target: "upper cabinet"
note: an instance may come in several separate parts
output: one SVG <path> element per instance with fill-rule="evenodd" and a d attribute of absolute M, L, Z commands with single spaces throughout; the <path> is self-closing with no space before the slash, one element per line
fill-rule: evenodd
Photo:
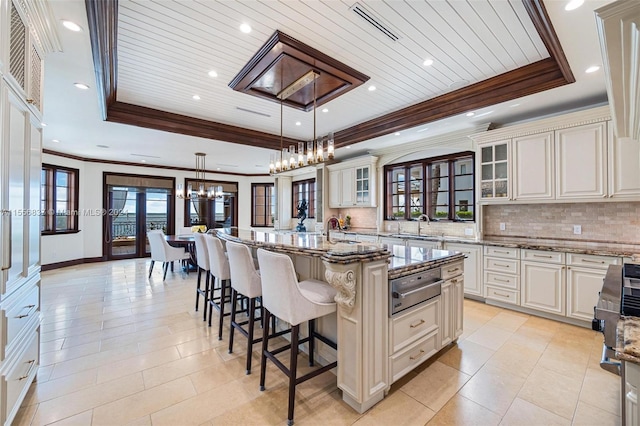
<path fill-rule="evenodd" d="M 637 198 L 640 194 L 640 149 L 637 142 L 627 139 L 616 139 L 611 130 L 607 106 L 591 110 L 501 129 L 472 136 L 478 144 L 478 154 L 481 158 L 479 174 L 480 184 L 479 197 L 480 203 L 557 201 L 561 202 L 600 201 L 612 198 Z M 498 147 L 502 156 L 496 158 Z"/>
<path fill-rule="evenodd" d="M 327 166 L 329 173 L 329 207 L 334 208 L 357 207 L 377 207 L 376 192 L 376 170 L 377 157 L 370 156 L 342 162 Z"/>

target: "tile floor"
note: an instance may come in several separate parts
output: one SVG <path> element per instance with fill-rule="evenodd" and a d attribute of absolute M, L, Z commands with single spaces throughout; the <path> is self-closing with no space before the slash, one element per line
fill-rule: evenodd
<path fill-rule="evenodd" d="M 205 326 L 200 313 L 194 312 L 195 274 L 170 273 L 163 284 L 159 267 L 147 281 L 148 259 L 82 265 L 42 273 L 41 367 L 36 382 L 32 385 L 13 424 L 18 425 L 189 425 L 253 425 L 286 424 L 287 387 L 282 374 L 269 364 L 266 392 L 258 391 L 259 370 L 246 377 L 241 347 L 245 339 L 237 336 L 238 350 L 233 355 L 227 354 L 227 337 L 218 342 L 214 330 Z M 602 336 L 589 330 L 465 300 L 464 333 L 455 345 L 415 370 L 393 385 L 387 398 L 362 416 L 343 403 L 333 374 L 323 374 L 299 386 L 296 402 L 296 424 L 417 425 L 620 425 L 618 377 L 599 369 Z M 256 351 L 254 366 L 260 365 Z"/>

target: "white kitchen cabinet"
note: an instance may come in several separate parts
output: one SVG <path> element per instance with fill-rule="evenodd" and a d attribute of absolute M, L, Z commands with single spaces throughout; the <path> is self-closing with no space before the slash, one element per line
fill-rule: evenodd
<path fill-rule="evenodd" d="M 521 270 L 521 306 L 560 315 L 565 315 L 565 299 L 566 287 L 565 268 L 564 264 L 553 264 L 538 262 L 522 261 Z"/>
<path fill-rule="evenodd" d="M 480 159 L 477 174 L 480 178 L 480 199 L 483 201 L 492 201 L 509 200 L 511 196 L 510 189 L 510 165 L 509 161 L 510 155 L 510 140 L 505 140 L 484 145 L 480 147 Z"/>
<path fill-rule="evenodd" d="M 443 278 L 446 281 L 442 284 L 441 291 L 442 317 L 440 324 L 441 337 L 440 338 L 442 347 L 446 346 L 454 341 L 462 334 L 463 324 L 463 299 L 464 279 L 462 274 L 464 268 L 462 264 L 443 265 Z M 447 269 L 455 272 L 449 274 L 445 270 Z"/>
<path fill-rule="evenodd" d="M 627 426 L 640 426 L 640 406 L 638 403 L 638 390 L 640 387 L 640 366 L 634 362 L 622 361 L 624 364 L 624 369 L 625 373 L 623 378 L 624 382 L 624 389 L 623 402 L 625 405 L 625 415 L 624 424 Z"/>
<path fill-rule="evenodd" d="M 555 143 L 557 167 L 556 186 L 557 199 L 590 198 L 606 198 L 606 146 L 605 139 L 607 135 L 606 122 L 600 122 L 556 130 L 555 135 L 556 139 Z"/>
<path fill-rule="evenodd" d="M 520 250 L 512 247 L 484 246 L 483 257 L 483 272 L 484 294 L 486 299 L 491 299 L 510 304 L 520 305 Z"/>
<path fill-rule="evenodd" d="M 621 258 L 617 257 L 577 254 L 567 254 L 567 309 L 566 314 L 568 317 L 586 321 L 592 321 L 594 312 L 593 309 L 597 302 L 599 293 L 602 288 L 603 282 L 605 276 L 609 265 L 614 264 L 622 264 Z"/>
<path fill-rule="evenodd" d="M 452 280 L 447 280 L 441 285 L 441 290 L 442 317 L 440 322 L 441 342 L 441 346 L 444 347 L 453 341 L 453 317 L 452 319 L 453 312 L 452 305 L 455 291 Z"/>
<path fill-rule="evenodd" d="M 335 208 L 358 207 L 377 207 L 376 194 L 376 167 L 377 157 L 366 157 L 362 159 L 351 160 L 340 163 L 327 166 L 329 173 L 329 208 Z"/>
<path fill-rule="evenodd" d="M 616 138 L 613 132 L 613 126 L 610 121 L 607 123 L 608 137 L 608 197 L 621 199 L 628 198 L 637 199 L 640 195 L 640 168 L 639 164 L 640 154 L 640 142 L 629 138 Z"/>
<path fill-rule="evenodd" d="M 481 265 L 482 259 L 482 246 L 480 245 L 457 243 L 452 243 L 446 242 L 444 248 L 447 250 L 457 251 L 466 255 L 464 262 L 464 295 L 470 295 L 484 297 Z"/>
<path fill-rule="evenodd" d="M 513 178 L 513 200 L 554 199 L 554 135 L 552 131 L 543 133 L 513 138 L 512 143 L 514 177 Z"/>

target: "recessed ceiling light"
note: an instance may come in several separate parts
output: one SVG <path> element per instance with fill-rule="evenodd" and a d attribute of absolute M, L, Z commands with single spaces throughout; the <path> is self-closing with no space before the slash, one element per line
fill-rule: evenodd
<path fill-rule="evenodd" d="M 95 146 L 97 146 L 97 147 L 106 149 L 110 147 L 109 146 L 101 144 L 99 144 Z"/>
<path fill-rule="evenodd" d="M 294 124 L 297 126 L 300 126 L 301 124 L 302 123 L 298 121 Z"/>
<path fill-rule="evenodd" d="M 219 167 L 215 170 L 219 171 L 222 169 Z"/>
<path fill-rule="evenodd" d="M 520 105 L 519 103 L 515 103 L 515 104 L 510 105 L 511 108 L 516 107 Z"/>
<path fill-rule="evenodd" d="M 74 83 L 74 85 L 75 87 L 80 89 L 85 90 L 89 89 L 89 86 L 83 83 Z"/>
<path fill-rule="evenodd" d="M 570 0 L 565 7 L 565 10 L 568 11 L 574 10 L 583 5 L 584 1 L 585 0 Z"/>
<path fill-rule="evenodd" d="M 466 114 L 467 117 L 471 117 L 475 115 L 475 113 L 471 112 L 470 112 Z"/>
<path fill-rule="evenodd" d="M 42 122 L 41 121 L 41 126 L 45 127 L 48 125 L 46 123 Z"/>
<path fill-rule="evenodd" d="M 194 95 L 191 97 L 195 100 L 199 100 L 201 99 L 199 95 Z"/>
<path fill-rule="evenodd" d="M 394 135 L 396 136 L 398 136 L 402 133 L 398 132 L 395 132 Z"/>
<path fill-rule="evenodd" d="M 325 108 L 321 110 L 323 111 L 321 112 L 325 113 L 329 111 L 328 108 Z"/>
<path fill-rule="evenodd" d="M 57 143 L 61 142 L 60 141 L 56 139 L 52 139 L 52 142 Z"/>
<path fill-rule="evenodd" d="M 216 71 L 212 70 L 208 72 L 208 76 L 214 78 L 215 78 L 219 75 L 218 74 Z"/>
<path fill-rule="evenodd" d="M 423 63 L 424 66 L 430 66 L 432 65 L 434 61 L 431 59 L 426 59 Z"/>
<path fill-rule="evenodd" d="M 371 91 L 375 91 L 376 89 L 377 88 L 373 85 L 372 85 L 368 87 L 368 90 Z"/>
<path fill-rule="evenodd" d="M 349 149 L 351 148 L 351 146 L 347 146 L 344 148 Z"/>
<path fill-rule="evenodd" d="M 65 20 L 63 20 L 62 23 L 64 27 L 70 30 L 75 32 L 79 32 L 82 31 L 82 28 L 77 24 L 71 21 Z"/>
<path fill-rule="evenodd" d="M 597 71 L 601 68 L 598 66 L 591 66 L 584 71 L 587 73 L 592 73 Z"/>
<path fill-rule="evenodd" d="M 146 160 L 142 159 L 144 160 L 141 160 L 142 163 L 146 163 Z"/>
<path fill-rule="evenodd" d="M 252 30 L 250 25 L 245 23 L 244 23 L 240 25 L 240 31 L 244 33 L 250 33 L 251 31 Z"/>

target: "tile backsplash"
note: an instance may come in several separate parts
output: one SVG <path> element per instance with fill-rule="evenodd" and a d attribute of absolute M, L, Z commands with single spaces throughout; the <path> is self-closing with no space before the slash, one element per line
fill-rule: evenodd
<path fill-rule="evenodd" d="M 598 203 L 529 204 L 489 205 L 483 207 L 483 237 L 520 237 L 565 240 L 624 243 L 625 244 L 640 244 L 640 202 L 604 202 Z M 579 225 L 581 229 L 581 234 L 574 234 L 574 225 Z M 500 230 L 500 224 L 504 224 L 504 230 Z"/>

